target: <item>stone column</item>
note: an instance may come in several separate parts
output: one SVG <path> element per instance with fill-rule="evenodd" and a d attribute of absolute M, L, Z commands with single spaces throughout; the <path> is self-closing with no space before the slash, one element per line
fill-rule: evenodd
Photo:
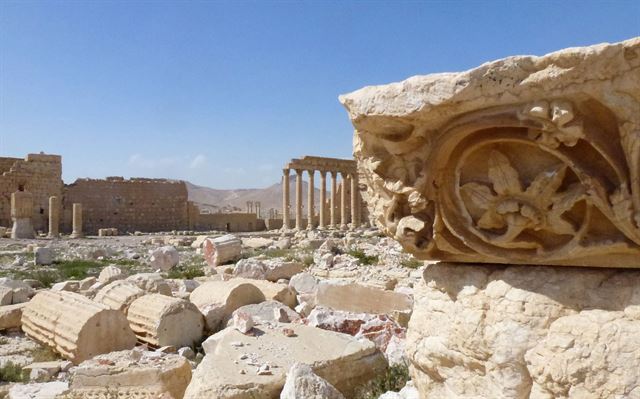
<path fill-rule="evenodd" d="M 341 184 L 340 213 L 341 221 L 340 225 L 340 229 L 344 230 L 347 229 L 347 220 L 346 205 L 347 199 L 346 195 L 347 181 L 348 174 L 341 172 L 342 179 Z"/>
<path fill-rule="evenodd" d="M 35 234 L 32 222 L 33 212 L 33 196 L 30 192 L 24 191 L 18 191 L 11 194 L 11 215 L 13 223 L 11 233 L 11 239 L 31 239 L 35 238 Z"/>
<path fill-rule="evenodd" d="M 261 210 L 261 203 L 258 201 L 256 201 L 255 204 L 255 212 L 258 219 L 260 218 Z"/>
<path fill-rule="evenodd" d="M 302 217 L 303 219 L 302 210 L 302 175 L 303 171 L 297 168 L 296 173 L 296 229 L 301 231 L 302 227 Z"/>
<path fill-rule="evenodd" d="M 58 238 L 59 236 L 60 205 L 58 197 L 52 195 L 49 199 L 49 227 L 48 238 Z"/>
<path fill-rule="evenodd" d="M 80 238 L 84 236 L 82 229 L 83 225 L 82 214 L 82 203 L 74 203 L 73 205 L 72 222 L 73 230 L 70 238 Z"/>
<path fill-rule="evenodd" d="M 337 226 L 336 206 L 337 198 L 337 176 L 338 172 L 334 171 L 331 171 L 331 186 L 330 209 L 330 228 L 336 228 Z"/>
<path fill-rule="evenodd" d="M 326 171 L 320 171 L 321 182 L 320 197 L 319 220 L 319 228 L 324 229 L 326 225 L 326 216 L 325 212 L 326 202 Z"/>
<path fill-rule="evenodd" d="M 289 169 L 284 168 L 283 171 L 283 205 L 282 203 L 283 208 L 282 213 L 283 211 L 283 224 L 282 228 L 285 230 L 290 228 L 289 197 L 290 194 Z"/>
<path fill-rule="evenodd" d="M 315 189 L 314 182 L 314 176 L 315 170 L 308 170 L 309 178 L 308 185 L 307 212 L 308 216 L 307 225 L 307 229 L 313 229 L 314 225 L 314 210 L 315 206 L 314 201 L 314 193 Z"/>
<path fill-rule="evenodd" d="M 354 229 L 359 226 L 358 215 L 358 198 L 357 181 L 356 174 L 350 174 L 351 190 L 351 228 Z"/>

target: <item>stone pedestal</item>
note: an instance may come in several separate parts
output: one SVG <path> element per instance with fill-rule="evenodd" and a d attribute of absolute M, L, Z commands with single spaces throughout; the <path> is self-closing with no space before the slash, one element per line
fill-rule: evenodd
<path fill-rule="evenodd" d="M 74 203 L 73 206 L 72 224 L 73 230 L 70 238 L 79 238 L 84 237 L 83 229 L 82 210 L 82 204 L 78 203 Z"/>
<path fill-rule="evenodd" d="M 11 215 L 13 222 L 11 233 L 11 239 L 31 239 L 35 237 L 35 234 L 32 222 L 33 212 L 33 196 L 30 192 L 22 191 L 11 193 Z"/>
<path fill-rule="evenodd" d="M 59 236 L 60 207 L 60 202 L 58 196 L 51 196 L 49 199 L 49 227 L 48 238 L 58 238 Z"/>

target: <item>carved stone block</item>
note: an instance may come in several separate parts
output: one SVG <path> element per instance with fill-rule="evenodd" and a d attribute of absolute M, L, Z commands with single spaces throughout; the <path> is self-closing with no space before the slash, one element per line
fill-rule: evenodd
<path fill-rule="evenodd" d="M 519 56 L 491 62 L 466 72 L 417 76 L 400 83 L 365 88 L 340 97 L 355 127 L 354 153 L 368 189 L 367 203 L 381 228 L 419 258 L 448 261 L 622 267 L 640 267 L 640 37 L 623 42 L 563 50 L 540 57 Z"/>

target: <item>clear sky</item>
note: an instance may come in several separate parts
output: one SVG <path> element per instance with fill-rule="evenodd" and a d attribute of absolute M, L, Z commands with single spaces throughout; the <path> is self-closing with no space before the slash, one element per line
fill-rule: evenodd
<path fill-rule="evenodd" d="M 63 155 L 63 178 L 68 184 L 78 177 L 132 176 L 177 178 L 216 188 L 265 187 L 280 180 L 282 165 L 291 158 L 306 155 L 351 157 L 352 127 L 336 96 L 369 85 L 398 81 L 417 74 L 464 70 L 494 59 L 521 54 L 540 55 L 566 47 L 619 41 L 640 35 L 640 1 L 467 1 L 453 2 L 343 1 L 248 2 L 132 1 L 0 1 L 0 156 L 23 157 L 27 152 L 43 152 Z"/>

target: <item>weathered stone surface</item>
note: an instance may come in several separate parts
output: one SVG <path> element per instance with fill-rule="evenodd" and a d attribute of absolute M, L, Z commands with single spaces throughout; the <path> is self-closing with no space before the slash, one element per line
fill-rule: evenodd
<path fill-rule="evenodd" d="M 65 392 L 68 388 L 68 382 L 56 381 L 55 382 L 20 384 L 16 384 L 11 387 L 8 394 L 8 399 L 57 399 L 59 395 Z"/>
<path fill-rule="evenodd" d="M 606 267 L 640 267 L 640 94 L 640 37 L 622 42 L 563 50 L 540 57 L 518 56 L 487 63 L 466 72 L 416 76 L 399 83 L 365 88 L 340 97 L 355 127 L 354 154 L 368 190 L 365 200 L 381 228 L 419 258 L 466 262 L 567 265 Z"/>
<path fill-rule="evenodd" d="M 280 395 L 280 399 L 344 399 L 344 396 L 338 390 L 325 380 L 315 374 L 310 366 L 302 363 L 296 363 L 287 371 L 286 380 L 283 389 Z"/>
<path fill-rule="evenodd" d="M 424 282 L 416 291 L 417 300 L 407 334 L 406 351 L 414 382 L 424 397 L 450 398 L 495 397 L 550 399 L 555 398 L 632 398 L 640 395 L 640 344 L 637 337 L 640 332 L 640 271 L 615 269 L 589 269 L 535 266 L 460 265 L 444 264 L 429 265 L 424 272 Z"/>
<path fill-rule="evenodd" d="M 171 296 L 171 289 L 168 283 L 164 280 L 160 274 L 156 273 L 140 273 L 127 277 L 126 281 L 130 281 L 134 283 L 140 288 L 146 292 L 151 293 L 158 293 L 164 295 Z"/>
<path fill-rule="evenodd" d="M 216 267 L 228 262 L 235 261 L 241 257 L 242 241 L 234 235 L 229 234 L 215 238 L 206 238 L 203 244 L 203 254 L 207 263 L 209 266 Z"/>
<path fill-rule="evenodd" d="M 256 304 L 245 305 L 235 310 L 234 313 L 241 312 L 249 314 L 255 322 L 260 323 L 287 322 L 297 321 L 300 320 L 300 316 L 289 307 L 277 301 L 271 300 L 267 300 Z M 286 320 L 282 320 L 282 318 L 286 318 Z"/>
<path fill-rule="evenodd" d="M 178 347 L 194 345 L 199 342 L 203 334 L 204 323 L 203 316 L 195 305 L 187 300 L 175 298 L 159 294 L 148 294 L 134 300 L 129 307 L 127 317 L 132 330 L 140 341 L 159 347 L 172 345 Z"/>
<path fill-rule="evenodd" d="M 47 247 L 38 247 L 34 249 L 34 260 L 36 265 L 49 265 L 53 263 L 54 258 L 54 254 L 52 249 Z"/>
<path fill-rule="evenodd" d="M 347 335 L 296 324 L 283 324 L 282 326 L 293 330 L 293 336 L 287 336 L 281 332 L 279 328 L 261 330 L 253 336 L 244 335 L 232 328 L 226 329 L 208 338 L 203 344 L 206 355 L 194 373 L 192 381 L 185 394 L 185 399 L 220 398 L 248 399 L 253 398 L 277 398 L 285 383 L 286 373 L 295 362 L 309 364 L 317 375 L 326 380 L 347 397 L 351 397 L 355 389 L 386 369 L 386 361 L 371 342 L 357 340 Z M 269 365 L 269 374 L 257 375 L 261 365 Z"/>
<path fill-rule="evenodd" d="M 99 290 L 93 300 L 112 309 L 121 311 L 126 314 L 131 303 L 138 298 L 146 294 L 145 292 L 132 282 L 124 280 L 117 280 L 108 284 Z"/>
<path fill-rule="evenodd" d="M 35 233 L 32 221 L 34 206 L 33 194 L 26 191 L 18 191 L 11 194 L 11 216 L 13 223 L 11 231 L 11 239 L 31 239 L 35 237 Z"/>
<path fill-rule="evenodd" d="M 79 294 L 67 292 L 43 291 L 34 296 L 23 309 L 22 320 L 22 329 L 30 337 L 37 341 L 54 349 L 64 357 L 77 364 L 96 355 L 113 351 L 132 348 L 135 344 L 135 336 L 131 330 L 124 314 L 92 301 Z"/>
<path fill-rule="evenodd" d="M 79 281 L 75 280 L 67 280 L 69 281 L 65 281 L 54 284 L 51 288 L 52 291 L 59 291 L 78 292 L 79 288 Z"/>
<path fill-rule="evenodd" d="M 358 284 L 347 284 L 328 281 L 322 281 L 318 286 L 316 296 L 316 304 L 338 310 L 367 313 L 382 314 L 392 314 L 398 312 L 411 312 L 413 301 L 411 297 L 405 294 L 371 287 Z"/>
<path fill-rule="evenodd" d="M 229 281 L 243 281 L 254 285 L 264 294 L 265 299 L 278 301 L 288 306 L 293 309 L 296 306 L 297 302 L 295 291 L 285 284 L 280 284 L 262 280 L 257 280 L 236 278 Z"/>
<path fill-rule="evenodd" d="M 289 282 L 289 286 L 293 288 L 298 294 L 315 294 L 317 287 L 318 283 L 318 279 L 309 273 L 303 272 L 295 275 L 290 278 Z"/>
<path fill-rule="evenodd" d="M 14 304 L 26 302 L 33 296 L 35 292 L 33 288 L 24 282 L 17 280 L 13 280 L 9 278 L 4 277 L 0 279 L 0 287 L 2 287 L 2 292 L 4 292 L 4 296 L 3 303 L 8 301 L 8 297 L 9 295 L 7 291 L 10 290 L 11 292 L 11 304 Z"/>
<path fill-rule="evenodd" d="M 72 369 L 69 393 L 58 399 L 89 399 L 107 397 L 153 399 L 161 398 L 172 399 L 181 399 L 191 378 L 191 368 L 188 361 L 183 356 L 134 349 L 96 356 L 95 358 L 84 362 Z"/>
<path fill-rule="evenodd" d="M 281 258 L 271 259 L 263 259 L 249 258 L 238 261 L 233 272 L 234 276 L 238 277 L 263 280 L 267 280 L 272 282 L 276 282 L 280 279 L 289 279 L 294 275 L 300 273 L 305 267 L 302 263 L 295 261 L 287 261 Z"/>
<path fill-rule="evenodd" d="M 13 328 L 17 328 L 21 326 L 21 322 L 22 312 L 27 303 L 22 303 L 10 305 L 0 306 L 0 331 Z"/>
<path fill-rule="evenodd" d="M 114 265 L 108 265 L 102 269 L 98 277 L 98 281 L 103 282 L 101 283 L 107 284 L 120 279 L 124 278 L 125 276 L 120 268 Z"/>
<path fill-rule="evenodd" d="M 171 246 L 164 246 L 151 251 L 150 252 L 150 263 L 151 267 L 155 269 L 159 269 L 163 271 L 167 271 L 177 265 L 179 261 L 179 254 L 175 247 Z"/>
<path fill-rule="evenodd" d="M 190 301 L 196 305 L 205 318 L 206 328 L 209 331 L 216 331 L 222 322 L 226 322 L 231 316 L 233 311 L 244 305 L 259 303 L 265 300 L 264 294 L 254 285 L 247 282 L 252 280 L 244 280 L 234 279 L 229 281 L 212 281 L 204 283 L 194 290 L 190 295 Z"/>

